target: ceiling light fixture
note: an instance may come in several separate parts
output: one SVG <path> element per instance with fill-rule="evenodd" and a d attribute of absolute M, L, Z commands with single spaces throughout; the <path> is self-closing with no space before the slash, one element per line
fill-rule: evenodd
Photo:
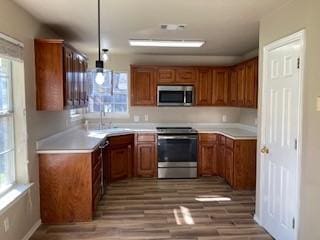
<path fill-rule="evenodd" d="M 107 62 L 109 60 L 108 51 L 110 50 L 106 49 L 102 49 L 103 54 L 102 58 L 104 62 Z"/>
<path fill-rule="evenodd" d="M 189 48 L 193 48 L 202 47 L 205 43 L 205 41 L 201 41 L 181 40 L 155 40 L 135 39 L 130 39 L 129 42 L 130 46 L 147 47 L 174 47 Z"/>
<path fill-rule="evenodd" d="M 96 72 L 95 81 L 98 85 L 102 85 L 104 82 L 105 81 L 103 72 L 104 66 L 104 64 L 102 60 L 101 59 L 101 39 L 100 18 L 100 0 L 98 0 L 98 60 L 96 60 Z"/>

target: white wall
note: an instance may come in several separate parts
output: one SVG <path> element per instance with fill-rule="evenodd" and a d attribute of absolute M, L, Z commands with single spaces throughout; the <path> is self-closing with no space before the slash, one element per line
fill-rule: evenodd
<path fill-rule="evenodd" d="M 299 240 L 313 240 L 320 239 L 320 230 L 318 222 L 320 211 L 320 177 L 319 173 L 320 165 L 320 145 L 319 141 L 320 131 L 320 112 L 316 112 L 316 97 L 320 95 L 320 73 L 319 69 L 320 57 L 320 32 L 319 28 L 320 24 L 320 0 L 293 0 L 263 18 L 260 23 L 260 80 L 262 75 L 262 69 L 263 47 L 274 41 L 303 29 L 306 29 L 306 49 L 305 70 L 303 106 L 303 116 L 302 169 L 302 181 L 300 198 L 301 202 L 299 230 Z M 259 207 L 258 203 L 256 215 L 260 217 Z M 257 191 L 257 204 L 260 198 L 258 188 Z M 260 164 L 260 160 L 258 157 L 258 168 Z M 259 119 L 261 114 L 259 111 Z"/>
<path fill-rule="evenodd" d="M 54 33 L 42 25 L 30 15 L 10 0 L 0 0 L 0 32 L 8 35 L 24 43 L 24 64 L 25 86 L 26 104 L 27 120 L 28 142 L 28 157 L 29 163 L 27 169 L 29 176 L 20 176 L 18 171 L 18 179 L 24 183 L 29 180 L 35 183 L 29 194 L 21 199 L 7 211 L 0 216 L 0 240 L 18 240 L 23 238 L 30 229 L 40 218 L 39 188 L 38 169 L 38 159 L 35 150 L 37 140 L 67 128 L 68 116 L 68 112 L 62 112 L 53 113 L 45 112 L 40 112 L 36 111 L 35 73 L 33 39 L 36 37 L 56 37 Z M 10 225 L 10 231 L 4 234 L 3 223 L 4 217 L 9 217 Z M 19 82 L 14 82 L 15 85 L 19 85 Z M 19 164 L 16 169 L 22 168 Z M 24 114 L 19 112 L 20 116 Z"/>

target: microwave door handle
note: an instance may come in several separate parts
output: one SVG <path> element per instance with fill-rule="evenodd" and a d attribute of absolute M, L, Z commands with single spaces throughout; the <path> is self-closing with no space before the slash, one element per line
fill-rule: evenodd
<path fill-rule="evenodd" d="M 186 94 L 187 96 L 187 91 L 185 89 L 184 91 L 184 105 L 188 104 L 187 103 Z"/>

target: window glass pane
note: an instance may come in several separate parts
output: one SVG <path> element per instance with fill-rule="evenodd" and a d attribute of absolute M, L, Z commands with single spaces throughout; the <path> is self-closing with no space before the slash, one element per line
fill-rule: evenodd
<path fill-rule="evenodd" d="M 13 134 L 13 119 L 10 115 L 9 117 L 0 117 L 0 153 L 13 149 L 14 145 Z"/>
<path fill-rule="evenodd" d="M 4 154 L 0 154 L 0 192 L 10 184 L 14 182 L 14 151 L 10 151 L 10 152 Z"/>
<path fill-rule="evenodd" d="M 11 95 L 11 61 L 6 59 L 0 58 L 0 113 L 2 112 L 6 112 L 10 110 L 12 110 L 11 107 L 11 99 L 10 101 Z"/>
<path fill-rule="evenodd" d="M 106 112 L 111 113 L 123 113 L 128 111 L 128 73 L 114 72 L 113 75 L 113 88 L 111 92 L 111 82 L 107 81 L 101 86 L 95 84 L 94 79 L 94 75 L 91 76 L 91 80 L 88 81 L 92 83 L 91 86 L 89 102 L 89 112 L 100 112 L 100 105 L 102 105 L 102 109 Z M 110 94 L 112 91 L 112 95 Z"/>

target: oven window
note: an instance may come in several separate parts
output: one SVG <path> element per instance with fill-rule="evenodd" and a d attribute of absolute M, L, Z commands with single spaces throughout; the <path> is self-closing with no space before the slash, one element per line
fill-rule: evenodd
<path fill-rule="evenodd" d="M 193 139 L 192 140 L 188 139 L 159 139 L 158 142 L 158 161 L 161 162 L 196 162 L 197 160 L 196 156 L 197 152 L 197 141 Z"/>
<path fill-rule="evenodd" d="M 159 99 L 160 103 L 184 103 L 184 91 L 161 91 L 163 90 L 159 91 Z"/>

